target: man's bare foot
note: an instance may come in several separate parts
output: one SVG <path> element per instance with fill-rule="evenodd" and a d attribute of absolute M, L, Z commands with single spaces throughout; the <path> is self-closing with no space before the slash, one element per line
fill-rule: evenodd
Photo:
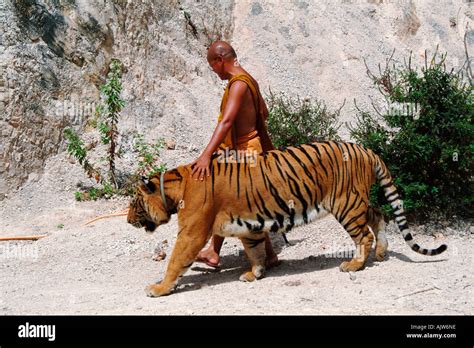
<path fill-rule="evenodd" d="M 205 263 L 209 266 L 212 267 L 217 267 L 219 266 L 220 258 L 218 254 L 211 248 L 207 248 L 209 249 L 203 250 L 197 255 L 196 262 L 200 262 Z"/>
<path fill-rule="evenodd" d="M 265 265 L 266 269 L 270 269 L 277 266 L 281 264 L 281 262 L 278 258 L 276 254 L 274 254 L 268 256 L 265 261 Z"/>

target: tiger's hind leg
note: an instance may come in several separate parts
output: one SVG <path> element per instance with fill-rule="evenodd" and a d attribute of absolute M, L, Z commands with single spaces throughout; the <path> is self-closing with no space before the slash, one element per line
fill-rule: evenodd
<path fill-rule="evenodd" d="M 246 254 L 251 264 L 251 269 L 243 273 L 239 278 L 241 281 L 250 282 L 263 277 L 265 270 L 265 261 L 266 257 L 265 248 L 265 237 L 263 233 L 255 238 L 243 237 L 239 238 L 243 243 Z"/>
<path fill-rule="evenodd" d="M 346 261 L 340 264 L 340 270 L 346 272 L 353 271 L 357 271 L 363 268 L 370 252 L 374 238 L 373 234 L 369 231 L 368 225 L 364 225 L 363 227 L 359 228 L 350 232 L 349 233 L 356 246 L 356 251 L 351 261 Z"/>
<path fill-rule="evenodd" d="M 374 234 L 376 241 L 375 257 L 379 261 L 384 261 L 386 258 L 386 254 L 388 246 L 388 242 L 384 230 L 385 226 L 385 222 L 382 213 L 379 208 L 369 207 L 367 212 L 367 216 L 368 224 Z"/>
<path fill-rule="evenodd" d="M 347 215 L 341 223 L 353 240 L 356 246 L 356 251 L 351 261 L 341 263 L 340 270 L 346 272 L 353 271 L 357 271 L 363 268 L 370 253 L 374 237 L 370 231 L 367 222 L 367 208 L 364 207 Z"/>

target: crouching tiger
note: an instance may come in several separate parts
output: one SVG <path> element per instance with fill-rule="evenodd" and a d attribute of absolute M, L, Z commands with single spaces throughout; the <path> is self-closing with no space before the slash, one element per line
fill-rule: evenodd
<path fill-rule="evenodd" d="M 160 225 L 168 222 L 172 214 L 178 213 L 179 229 L 176 242 L 163 281 L 159 284 L 148 285 L 146 291 L 149 296 L 162 296 L 170 293 L 181 276 L 190 268 L 199 252 L 213 234 L 237 237 L 241 240 L 252 268 L 240 276 L 240 280 L 251 281 L 263 277 L 265 270 L 265 253 L 264 242 L 265 232 L 288 232 L 295 226 L 311 222 L 325 213 L 333 214 L 353 239 L 359 252 L 353 259 L 340 265 L 341 271 L 357 271 L 364 267 L 375 236 L 376 241 L 375 256 L 380 261 L 384 259 L 387 249 L 387 242 L 383 229 L 383 219 L 378 209 L 369 206 L 369 192 L 372 185 L 378 180 L 383 189 L 387 200 L 394 209 L 395 220 L 405 240 L 413 251 L 426 255 L 437 255 L 446 250 L 448 246 L 442 245 L 436 249 L 424 249 L 415 243 L 409 231 L 401 202 L 391 176 L 383 161 L 371 151 L 353 143 L 333 142 L 328 141 L 289 147 L 285 151 L 273 150 L 257 156 L 257 161 L 238 163 L 222 162 L 214 155 L 210 165 L 210 175 L 202 182 L 191 179 L 191 165 L 178 167 L 163 174 L 157 174 L 139 185 L 135 196 L 130 205 L 127 221 L 135 227 L 143 227 L 150 233 Z"/>

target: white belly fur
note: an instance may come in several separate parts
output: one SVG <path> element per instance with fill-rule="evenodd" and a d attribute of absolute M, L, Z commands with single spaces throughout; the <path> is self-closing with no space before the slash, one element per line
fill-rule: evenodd
<path fill-rule="evenodd" d="M 244 222 L 241 227 L 237 222 L 235 218 L 232 223 L 229 221 L 221 226 L 221 228 L 214 231 L 214 233 L 223 237 L 242 237 L 246 236 L 251 233 Z M 329 213 L 325 210 L 321 208 L 318 213 L 315 209 L 308 211 L 308 223 L 312 222 L 325 216 Z M 299 226 L 305 224 L 301 213 L 296 213 L 294 220 L 294 227 Z M 269 232 L 272 226 L 276 220 L 265 220 L 263 229 L 261 230 L 264 232 Z M 283 227 L 276 232 L 285 232 L 286 226 L 290 224 L 288 216 L 283 221 Z M 257 220 L 242 219 L 240 220 L 245 221 L 253 225 L 260 226 L 261 224 Z M 255 235 L 255 232 L 252 232 L 252 235 Z"/>

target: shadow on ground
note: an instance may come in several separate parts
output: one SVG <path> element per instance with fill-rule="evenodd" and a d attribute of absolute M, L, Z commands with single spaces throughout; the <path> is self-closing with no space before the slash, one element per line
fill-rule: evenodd
<path fill-rule="evenodd" d="M 244 255 L 226 255 L 221 258 L 221 263 L 222 267 L 215 269 L 207 267 L 200 263 L 195 263 L 191 270 L 204 272 L 201 274 L 185 275 L 176 291 L 178 293 L 200 289 L 201 287 L 218 285 L 224 283 L 238 281 L 241 274 L 248 269 L 249 265 L 248 261 L 242 262 L 245 258 Z M 334 268 L 338 268 L 341 263 L 350 259 L 344 258 L 326 257 L 325 255 L 311 256 L 301 259 L 289 259 L 281 260 L 281 264 L 278 266 L 266 271 L 266 277 L 283 277 L 296 274 L 306 273 Z M 415 261 L 403 254 L 389 250 L 387 260 L 393 257 L 401 261 L 411 263 L 431 263 L 448 261 L 446 259 L 438 260 L 431 260 Z M 372 253 L 366 263 L 365 269 L 373 267 L 376 261 L 372 251 Z"/>

